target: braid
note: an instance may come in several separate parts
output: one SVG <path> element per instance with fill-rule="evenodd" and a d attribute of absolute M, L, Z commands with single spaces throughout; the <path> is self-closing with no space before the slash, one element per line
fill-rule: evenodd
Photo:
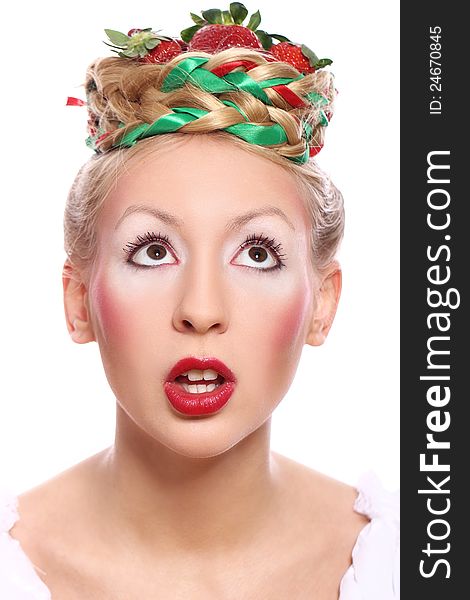
<path fill-rule="evenodd" d="M 335 92 L 332 73 L 324 71 L 303 75 L 287 63 L 269 61 L 261 52 L 248 49 L 231 48 L 213 55 L 202 52 L 187 52 L 177 56 L 165 64 L 144 64 L 112 57 L 97 59 L 88 69 L 85 85 L 91 125 L 89 143 L 98 153 L 121 146 L 129 146 L 149 135 L 174 131 L 185 133 L 208 133 L 219 130 L 226 130 L 250 142 L 267 146 L 283 156 L 298 162 L 308 160 L 309 147 L 320 148 L 323 144 L 324 128 L 332 114 Z"/>

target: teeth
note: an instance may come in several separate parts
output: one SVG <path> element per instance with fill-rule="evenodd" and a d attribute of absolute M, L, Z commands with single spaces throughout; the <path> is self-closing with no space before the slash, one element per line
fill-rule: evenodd
<path fill-rule="evenodd" d="M 190 381 L 195 381 L 202 380 L 203 378 L 203 372 L 204 371 L 193 369 L 187 372 L 187 376 Z"/>
<path fill-rule="evenodd" d="M 187 376 L 190 381 L 213 380 L 217 379 L 218 373 L 211 369 L 203 370 L 192 369 L 182 374 L 183 376 Z"/>
<path fill-rule="evenodd" d="M 213 380 L 217 379 L 218 375 L 218 373 L 213 370 L 209 369 L 208 370 L 204 370 L 203 374 L 204 380 Z"/>
<path fill-rule="evenodd" d="M 209 392 L 213 391 L 219 385 L 213 384 L 206 385 L 202 384 L 194 385 L 189 385 L 185 383 L 181 383 L 182 387 L 188 392 L 193 394 Z"/>

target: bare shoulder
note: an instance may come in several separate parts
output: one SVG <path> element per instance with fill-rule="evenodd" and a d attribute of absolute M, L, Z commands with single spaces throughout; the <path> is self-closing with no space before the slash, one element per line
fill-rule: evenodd
<path fill-rule="evenodd" d="M 291 502 L 295 502 L 299 515 L 304 522 L 326 531 L 338 541 L 344 540 L 345 545 L 352 548 L 361 530 L 370 521 L 367 517 L 354 511 L 354 505 L 358 492 L 355 487 L 335 479 L 280 454 L 273 452 L 273 457 L 282 477 L 288 486 Z"/>
<path fill-rule="evenodd" d="M 352 562 L 352 553 L 361 530 L 369 523 L 369 519 L 353 510 L 358 493 L 354 487 L 323 474 L 284 456 L 272 452 L 273 466 L 284 490 L 284 504 L 289 515 L 289 528 L 292 534 L 290 548 L 296 548 L 296 553 L 292 553 L 295 563 L 290 570 L 297 572 L 299 579 L 299 587 L 306 597 L 319 598 L 337 598 L 341 582 Z"/>
<path fill-rule="evenodd" d="M 39 569 L 43 565 L 51 565 L 62 556 L 66 556 L 68 548 L 64 546 L 66 540 L 72 540 L 79 545 L 84 522 L 91 518 L 83 491 L 87 488 L 92 489 L 90 485 L 93 475 L 93 467 L 105 451 L 103 451 L 82 461 L 42 483 L 18 495 L 18 509 L 19 519 L 9 533 L 19 541 L 24 551 Z"/>
<path fill-rule="evenodd" d="M 61 507 L 65 511 L 69 512 L 71 502 L 78 498 L 84 487 L 89 486 L 92 482 L 93 475 L 96 471 L 96 466 L 103 458 L 108 450 L 104 450 L 83 460 L 42 483 L 24 492 L 18 496 L 20 518 L 27 519 L 34 517 L 38 524 L 47 520 L 47 524 L 53 525 L 49 520 L 53 516 L 57 519 L 61 514 Z"/>

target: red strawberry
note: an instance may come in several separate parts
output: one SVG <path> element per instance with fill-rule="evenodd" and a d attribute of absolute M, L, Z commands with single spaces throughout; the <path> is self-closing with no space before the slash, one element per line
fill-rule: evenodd
<path fill-rule="evenodd" d="M 246 27 L 239 25 L 210 24 L 203 27 L 196 32 L 190 42 L 189 47 L 191 51 L 198 50 L 204 51 L 212 53 L 221 51 L 231 47 L 245 47 L 249 48 L 262 49 L 262 45 L 255 33 Z"/>
<path fill-rule="evenodd" d="M 165 63 L 167 62 L 176 56 L 182 53 L 182 48 L 179 43 L 175 40 L 168 41 L 164 40 L 165 41 L 160 41 L 158 45 L 153 49 L 145 56 L 138 60 L 145 63 Z"/>
<path fill-rule="evenodd" d="M 299 71 L 303 73 L 311 73 L 315 72 L 315 67 L 310 63 L 308 58 L 303 54 L 300 46 L 287 42 L 282 42 L 272 46 L 271 53 L 280 61 L 288 63 L 294 66 Z"/>
<path fill-rule="evenodd" d="M 212 9 L 201 12 L 203 17 L 190 13 L 195 25 L 181 31 L 181 38 L 188 43 L 190 51 L 198 50 L 213 53 L 221 51 L 231 47 L 243 47 L 261 50 L 265 47 L 263 41 L 263 35 L 268 36 L 265 32 L 257 29 L 261 21 L 261 17 L 259 11 L 251 15 L 247 27 L 242 24 L 249 12 L 244 5 L 238 2 L 231 2 L 229 11 L 222 11 L 218 9 Z"/>
<path fill-rule="evenodd" d="M 281 42 L 272 46 L 270 50 L 273 56 L 274 56 L 280 61 L 288 63 L 292 65 L 300 72 L 304 74 L 312 73 L 322 67 L 332 63 L 331 59 L 319 59 L 307 46 L 296 44 L 286 41 Z"/>
<path fill-rule="evenodd" d="M 183 51 L 188 51 L 189 47 L 189 46 L 187 43 L 180 39 L 176 39 L 177 42 L 180 46 Z"/>
<path fill-rule="evenodd" d="M 183 51 L 178 41 L 170 37 L 159 35 L 150 28 L 144 29 L 131 29 L 128 35 L 114 30 L 104 29 L 111 43 L 104 42 L 113 48 L 113 52 L 116 52 L 119 56 L 129 58 L 137 58 L 140 62 L 151 63 L 165 63 Z"/>

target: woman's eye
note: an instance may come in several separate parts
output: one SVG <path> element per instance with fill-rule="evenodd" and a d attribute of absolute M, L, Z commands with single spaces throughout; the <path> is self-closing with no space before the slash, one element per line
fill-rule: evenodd
<path fill-rule="evenodd" d="M 244 248 L 237 256 L 237 260 L 243 259 L 235 264 L 238 264 L 258 268 L 257 265 L 261 266 L 262 269 L 269 269 L 278 267 L 279 263 L 268 250 L 261 246 L 252 245 L 252 246 Z"/>
<path fill-rule="evenodd" d="M 176 261 L 168 249 L 160 243 L 153 242 L 138 249 L 130 258 L 130 262 L 146 266 L 152 266 L 164 264 L 170 264 Z"/>

